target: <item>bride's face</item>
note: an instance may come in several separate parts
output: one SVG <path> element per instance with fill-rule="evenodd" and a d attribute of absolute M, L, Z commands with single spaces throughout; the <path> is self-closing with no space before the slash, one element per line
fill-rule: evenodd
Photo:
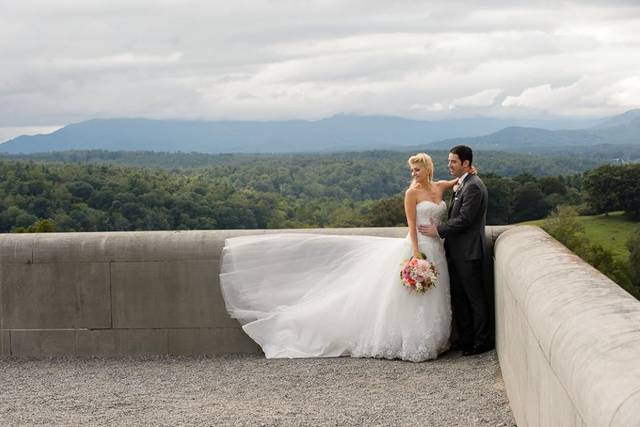
<path fill-rule="evenodd" d="M 411 169 L 411 175 L 414 181 L 417 182 L 421 182 L 425 181 L 427 177 L 427 173 L 425 168 L 421 165 L 417 163 L 413 163 L 410 165 Z"/>

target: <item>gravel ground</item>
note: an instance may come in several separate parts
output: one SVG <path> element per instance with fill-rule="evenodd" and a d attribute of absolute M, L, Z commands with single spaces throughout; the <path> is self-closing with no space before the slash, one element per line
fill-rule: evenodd
<path fill-rule="evenodd" d="M 184 358 L 172 357 L 101 359 L 60 358 L 43 360 L 0 359 L 0 425 L 104 425 L 113 426 L 146 425 L 248 425 L 262 426 L 283 425 L 358 425 L 515 426 L 505 393 L 495 352 L 467 358 L 451 352 L 434 361 L 419 363 L 370 359 L 322 359 L 268 360 L 256 355 L 239 355 L 209 358 Z"/>

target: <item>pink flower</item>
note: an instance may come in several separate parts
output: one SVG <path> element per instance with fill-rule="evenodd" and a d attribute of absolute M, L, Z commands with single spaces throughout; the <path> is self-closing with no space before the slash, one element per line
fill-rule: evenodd
<path fill-rule="evenodd" d="M 427 260 L 413 258 L 403 262 L 400 273 L 401 283 L 405 286 L 422 293 L 429 289 L 429 288 L 437 285 L 437 270 L 434 264 Z"/>

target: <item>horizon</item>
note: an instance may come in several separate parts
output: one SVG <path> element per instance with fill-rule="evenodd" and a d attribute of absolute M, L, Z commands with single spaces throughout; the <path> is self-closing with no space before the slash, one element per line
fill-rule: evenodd
<path fill-rule="evenodd" d="M 188 122 L 255 122 L 259 123 L 296 121 L 317 122 L 327 120 L 337 117 L 386 118 L 393 118 L 423 122 L 437 122 L 454 121 L 474 119 L 503 120 L 513 120 L 514 123 L 532 121 L 544 122 L 565 121 L 569 122 L 573 121 L 578 122 L 584 121 L 585 123 L 610 118 L 611 116 L 586 117 L 541 116 L 519 117 L 509 117 L 476 115 L 465 117 L 444 117 L 437 119 L 419 118 L 388 115 L 364 115 L 340 112 L 326 117 L 311 119 L 287 118 L 266 120 L 230 119 L 223 119 L 219 120 L 211 119 L 171 118 L 165 118 L 161 119 L 150 117 L 126 117 L 122 116 L 91 118 L 85 120 L 59 125 L 40 126 L 12 127 L 0 127 L 0 144 L 4 143 L 21 136 L 25 136 L 48 135 L 68 126 L 94 120 L 142 120 Z M 624 114 L 630 111 L 640 110 L 640 108 L 633 108 L 621 113 Z M 513 124 L 509 126 L 524 127 L 521 125 Z"/>

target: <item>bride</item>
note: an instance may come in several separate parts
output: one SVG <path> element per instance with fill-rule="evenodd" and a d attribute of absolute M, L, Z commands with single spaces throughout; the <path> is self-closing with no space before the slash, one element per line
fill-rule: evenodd
<path fill-rule="evenodd" d="M 417 362 L 435 358 L 448 349 L 451 321 L 449 278 L 442 240 L 418 234 L 416 225 L 439 221 L 447 215 L 442 193 L 458 180 L 433 182 L 433 162 L 427 154 L 421 153 L 408 158 L 413 182 L 405 193 L 404 205 L 409 231 L 406 238 L 301 234 L 279 234 L 255 235 L 226 239 L 223 251 L 220 280 L 223 295 L 228 313 L 240 321 L 245 332 L 261 346 L 267 358 L 337 357 L 342 356 L 400 359 Z M 412 256 L 420 258 L 422 253 L 437 266 L 439 284 L 422 295 L 402 286 L 399 276 L 402 261 Z"/>

